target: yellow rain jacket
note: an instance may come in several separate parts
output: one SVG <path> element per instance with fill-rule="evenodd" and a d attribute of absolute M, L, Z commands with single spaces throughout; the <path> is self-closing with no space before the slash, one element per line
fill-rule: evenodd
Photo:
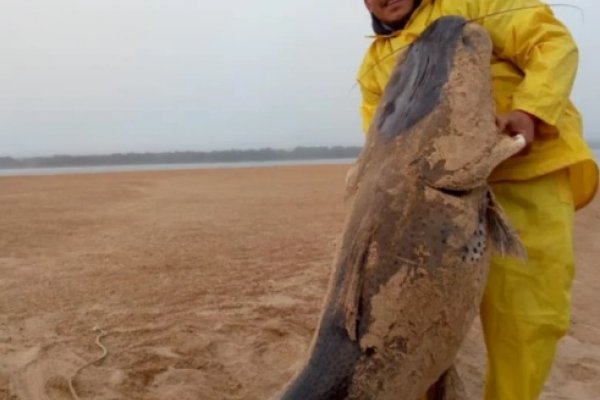
<path fill-rule="evenodd" d="M 536 132 L 536 138 L 528 155 L 514 157 L 498 167 L 491 177 L 491 182 L 528 180 L 567 168 L 576 208 L 582 208 L 591 201 L 598 188 L 598 168 L 589 149 L 582 136 L 582 120 L 580 114 L 569 99 L 578 64 L 578 50 L 568 30 L 555 19 L 549 7 L 532 8 L 488 17 L 478 21 L 490 33 L 494 47 L 491 69 L 498 114 L 517 109 L 525 111 L 540 119 Z M 460 15 L 470 19 L 477 18 L 500 11 L 541 4 L 535 0 L 423 0 L 406 25 L 404 29 L 388 36 L 376 36 L 368 51 L 358 75 L 363 98 L 361 109 L 364 131 L 368 130 L 383 92 L 397 59 L 391 54 L 413 42 L 434 20 L 445 15 Z"/>

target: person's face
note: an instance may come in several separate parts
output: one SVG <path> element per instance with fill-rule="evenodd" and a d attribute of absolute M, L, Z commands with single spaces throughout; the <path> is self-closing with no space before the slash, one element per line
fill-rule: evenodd
<path fill-rule="evenodd" d="M 375 15 L 381 22 L 388 24 L 398 23 L 406 17 L 413 11 L 415 0 L 364 0 L 369 11 Z"/>

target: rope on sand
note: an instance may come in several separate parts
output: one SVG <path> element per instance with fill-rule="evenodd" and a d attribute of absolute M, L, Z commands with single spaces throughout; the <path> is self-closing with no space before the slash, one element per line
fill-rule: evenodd
<path fill-rule="evenodd" d="M 99 332 L 95 340 L 96 345 L 101 348 L 102 352 L 101 356 L 87 363 L 75 371 L 75 373 L 69 378 L 68 383 L 71 395 L 74 400 L 80 400 L 74 387 L 73 383 L 77 375 L 83 370 L 91 365 L 101 361 L 108 355 L 108 349 L 99 341 L 104 337 L 108 335 L 107 332 L 97 327 L 93 329 L 95 332 Z"/>

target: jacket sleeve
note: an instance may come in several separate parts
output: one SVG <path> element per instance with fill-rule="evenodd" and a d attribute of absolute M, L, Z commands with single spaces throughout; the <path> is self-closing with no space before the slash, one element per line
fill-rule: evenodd
<path fill-rule="evenodd" d="M 513 94 L 512 109 L 525 111 L 537 117 L 543 123 L 538 127 L 539 134 L 553 136 L 558 134 L 557 125 L 567 106 L 578 68 L 578 49 L 568 29 L 556 19 L 551 9 L 536 0 L 499 0 L 483 1 L 479 0 L 479 17 L 508 10 L 515 10 L 481 19 L 480 22 L 491 35 L 496 55 L 501 58 L 509 60 L 523 72 L 524 79 Z M 527 6 L 541 6 L 533 8 L 516 10 Z"/>
<path fill-rule="evenodd" d="M 361 99 L 360 112 L 362 121 L 363 133 L 367 134 L 374 117 L 382 95 L 382 91 L 375 78 L 374 67 L 377 61 L 373 58 L 370 49 L 366 54 L 357 76 L 357 81 L 361 91 Z"/>

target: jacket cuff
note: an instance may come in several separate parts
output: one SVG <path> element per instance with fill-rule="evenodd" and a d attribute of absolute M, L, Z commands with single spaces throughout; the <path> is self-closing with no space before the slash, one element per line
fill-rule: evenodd
<path fill-rule="evenodd" d="M 560 132 L 556 125 L 550 122 L 550 121 L 554 120 L 553 116 L 545 114 L 542 110 L 531 107 L 524 105 L 513 104 L 513 109 L 521 111 L 527 114 L 534 119 L 535 127 L 535 139 L 544 140 L 556 139 L 560 136 Z"/>

